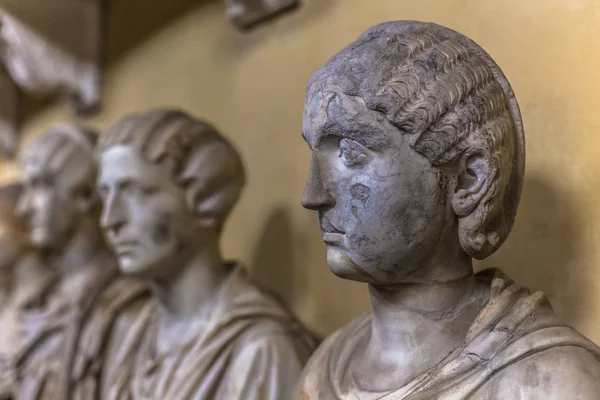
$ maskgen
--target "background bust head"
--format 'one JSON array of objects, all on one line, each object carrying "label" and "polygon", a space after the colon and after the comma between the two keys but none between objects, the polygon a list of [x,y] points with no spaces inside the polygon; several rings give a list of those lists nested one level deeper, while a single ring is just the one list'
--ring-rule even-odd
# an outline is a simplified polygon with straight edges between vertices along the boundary
[{"label": "background bust head", "polygon": [[15,264],[27,248],[27,236],[23,222],[16,214],[16,205],[22,191],[22,184],[14,183],[0,187],[0,274],[8,272]]},{"label": "background bust head", "polygon": [[97,170],[93,152],[97,135],[93,132],[84,128],[61,123],[43,134],[25,148],[19,158],[25,177],[25,187],[20,199],[17,211],[25,217],[31,241],[38,248],[55,251],[62,249],[76,231],[79,225],[97,216],[98,206],[94,192],[94,187]]},{"label": "background bust head", "polygon": [[351,279],[388,283],[399,281],[413,274],[441,251],[451,252],[456,247],[466,255],[481,259],[493,254],[507,237],[514,221],[521,189],[524,166],[523,135],[518,107],[510,86],[494,61],[475,43],[457,32],[434,24],[400,20],[373,27],[321,67],[310,80],[306,99],[303,133],[313,152],[313,160],[303,200],[304,206],[319,211],[324,238],[328,245],[328,262],[336,274]]},{"label": "background bust head", "polygon": [[242,161],[233,146],[211,126],[180,111],[167,109],[158,109],[127,116],[118,122],[103,135],[99,144],[100,168],[98,191],[103,201],[101,225],[109,242],[117,254],[121,270],[125,273],[154,277],[173,276],[195,251],[218,251],[218,241],[222,227],[239,197],[245,181],[245,176]]}]

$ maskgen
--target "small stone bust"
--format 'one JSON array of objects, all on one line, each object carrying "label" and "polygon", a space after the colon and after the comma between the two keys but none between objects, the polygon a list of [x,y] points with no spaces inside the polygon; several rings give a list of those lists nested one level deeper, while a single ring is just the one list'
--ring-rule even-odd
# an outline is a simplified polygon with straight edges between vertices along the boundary
[{"label": "small stone bust", "polygon": [[110,244],[117,255],[120,269],[124,275],[143,279],[151,285],[153,298],[141,312],[138,321],[122,328],[127,341],[108,350],[108,378],[105,384],[107,398],[155,399],[276,400],[293,397],[303,365],[313,349],[313,341],[291,315],[273,299],[254,286],[238,264],[224,261],[218,245],[224,224],[241,193],[245,180],[242,161],[233,146],[211,126],[182,112],[168,109],[157,109],[125,117],[102,135],[99,146],[100,170],[97,188],[103,202],[101,225]]},{"label": "small stone bust", "polygon": [[484,259],[498,249],[511,231],[520,195],[524,171],[524,142],[520,111],[510,85],[494,61],[477,44],[457,32],[435,24],[401,20],[374,26],[327,62],[309,80],[302,133],[313,154],[302,204],[317,213],[330,269],[341,278],[368,283],[372,310],[329,337],[310,359],[300,383],[299,399],[411,399],[596,399],[600,390],[600,349],[555,316],[546,297],[540,292],[532,294],[496,269],[473,274],[472,258]]}]

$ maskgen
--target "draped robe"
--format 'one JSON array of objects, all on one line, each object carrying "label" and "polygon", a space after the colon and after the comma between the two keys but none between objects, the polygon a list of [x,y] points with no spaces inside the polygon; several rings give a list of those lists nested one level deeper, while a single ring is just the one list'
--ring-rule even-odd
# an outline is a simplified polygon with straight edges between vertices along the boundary
[{"label": "draped robe", "polygon": [[[381,392],[373,392],[354,382],[347,372],[357,346],[369,338],[371,329],[371,315],[362,316],[328,338],[309,361],[299,385],[299,399],[306,400],[420,400],[433,399],[448,400],[505,398],[490,388],[515,386],[514,373],[511,377],[512,381],[493,386],[493,380],[526,362],[541,354],[545,357],[553,351],[582,361],[582,374],[573,374],[568,369],[562,369],[567,377],[576,375],[578,379],[587,374],[586,370],[595,371],[574,384],[593,385],[593,374],[600,370],[600,349],[594,344],[555,316],[545,295],[539,291],[533,294],[511,280],[498,270],[490,269],[476,274],[476,278],[490,282],[490,298],[471,325],[463,343],[437,365],[404,385]],[[528,395],[518,396],[511,392],[509,398],[544,398],[540,387],[540,397],[536,393],[536,389],[527,389]],[[595,397],[581,397],[586,399]]]},{"label": "draped robe", "polygon": [[105,353],[105,371],[102,384],[102,398],[109,400],[145,399],[192,400],[198,399],[223,400],[282,400],[294,398],[302,368],[315,347],[315,341],[287,311],[272,298],[255,287],[246,277],[241,268],[236,267],[217,293],[215,309],[211,313],[204,328],[193,340],[183,343],[171,352],[160,356],[155,353],[158,310],[154,298],[138,309],[137,317],[115,327],[113,335],[118,338],[103,351],[82,352],[75,369],[78,381],[89,372],[77,365],[93,365],[99,354]]},{"label": "draped robe", "polygon": [[[73,274],[46,280],[45,284],[40,286],[37,294],[30,293],[25,297],[35,301],[20,309],[17,323],[20,333],[20,341],[16,342],[10,356],[3,361],[2,373],[4,377],[1,388],[4,396],[20,400],[63,400],[72,398],[72,391],[80,383],[70,378],[74,359],[79,347],[87,348],[87,343],[81,343],[81,334],[93,310],[101,310],[105,319],[112,320],[130,303],[147,293],[146,286],[138,283],[117,279],[117,267],[111,254],[107,253],[97,257],[87,265],[76,270]],[[17,298],[23,297],[23,293],[16,293]]]}]

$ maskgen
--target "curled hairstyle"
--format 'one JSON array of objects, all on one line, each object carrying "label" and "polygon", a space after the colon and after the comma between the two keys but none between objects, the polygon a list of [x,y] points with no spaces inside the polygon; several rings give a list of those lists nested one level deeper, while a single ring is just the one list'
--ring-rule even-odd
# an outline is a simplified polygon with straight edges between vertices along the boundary
[{"label": "curled hairstyle", "polygon": [[309,83],[309,96],[324,84],[337,85],[345,94],[362,98],[369,109],[379,112],[402,133],[409,135],[409,143],[413,149],[428,159],[432,166],[443,169],[465,161],[471,156],[482,156],[489,166],[489,185],[480,200],[469,207],[454,207],[459,223],[459,238],[464,251],[474,258],[483,259],[497,250],[507,237],[513,224],[521,191],[524,171],[524,141],[520,112],[510,85],[497,65],[485,51],[471,40],[452,30],[435,24],[412,21],[398,21],[378,25],[366,31],[353,43],[336,55],[315,73]]},{"label": "curled hairstyle", "polygon": [[[166,168],[180,186],[186,192],[189,205],[198,217],[216,219],[219,230],[238,200],[245,183],[245,174],[242,161],[234,146],[212,126],[181,111],[170,109],[157,109],[124,117],[102,135],[98,148],[98,152],[103,152],[111,147],[121,145],[131,145],[138,149],[143,157],[149,162]],[[184,182],[184,173],[191,173],[191,181]]]},{"label": "curled hairstyle", "polygon": [[59,124],[44,133],[26,147],[19,157],[21,165],[26,169],[33,167],[38,170],[43,170],[54,177],[68,188],[71,193],[79,191],[85,192],[86,196],[92,196],[96,178],[97,170],[94,154],[94,150],[97,140],[97,133],[90,129],[79,126],[67,124]]}]

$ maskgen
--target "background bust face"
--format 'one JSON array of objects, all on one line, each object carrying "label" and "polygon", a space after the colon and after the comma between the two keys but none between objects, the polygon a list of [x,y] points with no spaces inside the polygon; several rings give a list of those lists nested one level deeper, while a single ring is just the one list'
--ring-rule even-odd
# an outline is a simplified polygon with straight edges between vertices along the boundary
[{"label": "background bust face", "polygon": [[25,186],[17,207],[17,212],[25,218],[31,243],[36,247],[49,250],[59,250],[70,238],[79,216],[76,203],[76,197],[69,186],[63,183],[59,173],[50,172],[46,167],[32,161],[24,164],[25,175]]},{"label": "background bust face", "polygon": [[345,95],[333,85],[310,90],[305,107],[303,134],[312,151],[312,161],[302,202],[304,207],[317,211],[318,219],[327,248],[327,260],[332,272],[343,278],[373,283],[395,283],[407,278],[427,260],[440,240],[445,224],[455,224],[444,177],[426,159],[411,148],[407,137],[386,121],[382,115],[367,108],[361,98]]},{"label": "background bust face", "polygon": [[165,167],[148,162],[134,146],[112,146],[101,155],[98,190],[103,202],[101,225],[109,243],[117,255],[120,267],[123,273],[151,277],[164,277],[170,275],[183,263],[186,256],[195,244],[196,234],[195,217],[186,201],[185,191],[176,184],[175,180]]}]

